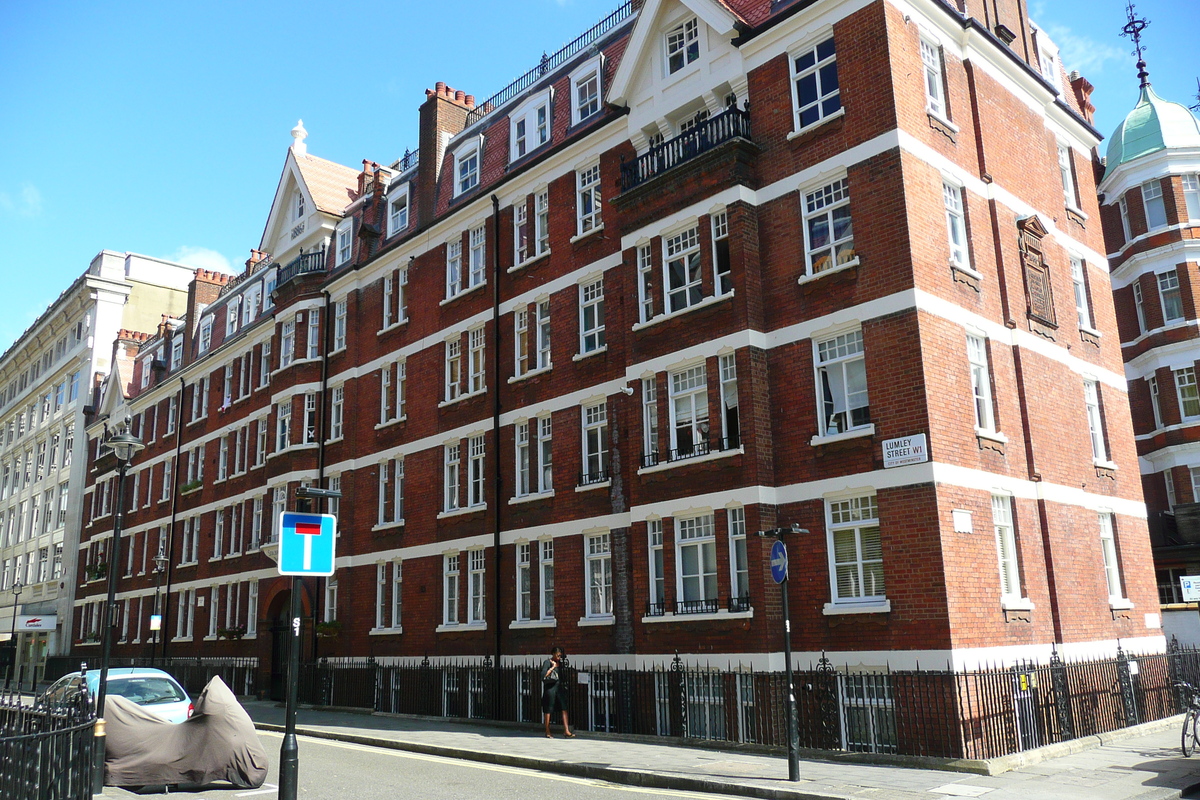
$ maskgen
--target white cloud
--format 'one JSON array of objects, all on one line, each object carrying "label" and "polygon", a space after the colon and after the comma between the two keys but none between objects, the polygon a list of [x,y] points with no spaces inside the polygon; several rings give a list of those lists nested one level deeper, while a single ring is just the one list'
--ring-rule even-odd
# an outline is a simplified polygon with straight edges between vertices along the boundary
[{"label": "white cloud", "polygon": [[174,253],[164,257],[168,260],[179,262],[197,268],[230,274],[234,274],[238,272],[226,257],[218,252],[207,248],[187,245],[179,247]]},{"label": "white cloud", "polygon": [[1061,62],[1068,71],[1075,70],[1086,76],[1101,73],[1110,61],[1122,62],[1129,59],[1126,49],[1116,45],[1103,43],[1084,35],[1077,34],[1070,28],[1055,24],[1044,25],[1044,28],[1059,49]]},{"label": "white cloud", "polygon": [[14,213],[23,217],[33,217],[40,214],[43,206],[42,197],[36,186],[30,183],[22,183],[15,195],[8,192],[0,192],[0,211]]}]

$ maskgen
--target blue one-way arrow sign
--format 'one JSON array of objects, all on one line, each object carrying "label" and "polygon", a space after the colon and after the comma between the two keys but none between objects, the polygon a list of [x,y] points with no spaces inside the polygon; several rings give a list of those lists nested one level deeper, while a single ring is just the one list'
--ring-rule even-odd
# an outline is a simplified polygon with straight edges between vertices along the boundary
[{"label": "blue one-way arrow sign", "polygon": [[315,514],[284,511],[281,515],[278,570],[280,575],[317,576],[331,576],[334,571],[336,528],[336,516],[328,514]]},{"label": "blue one-way arrow sign", "polygon": [[777,584],[781,584],[788,576],[788,559],[785,545],[783,541],[777,539],[772,546],[770,556],[770,564],[772,577]]}]

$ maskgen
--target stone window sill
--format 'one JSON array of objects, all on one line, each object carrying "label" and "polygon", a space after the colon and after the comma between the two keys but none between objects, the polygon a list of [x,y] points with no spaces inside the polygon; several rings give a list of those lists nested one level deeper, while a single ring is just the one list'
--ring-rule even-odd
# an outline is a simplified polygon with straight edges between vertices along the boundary
[{"label": "stone window sill", "polygon": [[439,306],[444,306],[457,300],[473,293],[483,288],[487,283],[486,279],[477,284],[469,288],[462,290],[455,294],[439,301]]},{"label": "stone window sill", "polygon": [[386,531],[394,529],[402,529],[405,524],[404,518],[397,521],[378,524],[374,526],[370,529],[372,533],[377,532]]},{"label": "stone window sill", "polygon": [[508,378],[507,383],[512,384],[552,371],[553,364],[550,365],[525,372],[525,373]]},{"label": "stone window sill", "polygon": [[435,518],[439,520],[467,515],[485,510],[485,506],[470,506],[448,511],[439,512]]},{"label": "stone window sill", "polygon": [[406,325],[409,319],[405,318],[398,321],[378,330],[376,336],[382,336]]},{"label": "stone window sill", "polygon": [[487,631],[487,623],[480,623],[462,623],[444,624],[438,625],[435,629],[435,633],[459,632],[478,631]]},{"label": "stone window sill", "polygon": [[875,432],[874,424],[871,423],[866,426],[835,434],[823,435],[814,435],[810,441],[810,446],[819,446],[858,438],[874,436]]},{"label": "stone window sill", "polygon": [[552,629],[557,627],[557,621],[553,619],[543,620],[513,620],[508,626],[510,630],[533,629]]},{"label": "stone window sill", "polygon": [[752,619],[754,615],[753,607],[746,611],[731,612],[723,609],[713,613],[679,614],[668,612],[661,615],[643,616],[640,621],[644,624],[701,621],[712,621],[738,619]]},{"label": "stone window sill", "polygon": [[663,462],[649,467],[638,468],[637,474],[642,475],[660,472],[692,464],[709,462],[732,456],[744,454],[744,446],[726,450],[710,452],[705,455]]},{"label": "stone window sill", "polygon": [[571,359],[575,362],[578,362],[599,354],[607,352],[607,344],[587,352],[582,352],[574,355]]},{"label": "stone window sill", "polygon": [[605,488],[609,488],[611,485],[611,479],[603,481],[581,485],[577,485],[575,488],[575,492],[584,492],[596,489]]},{"label": "stone window sill", "polygon": [[819,128],[823,125],[846,115],[844,106],[836,111],[809,125],[789,133],[786,138],[790,141],[807,134]]},{"label": "stone window sill", "polygon": [[403,633],[403,628],[402,627],[390,628],[374,628],[369,631],[367,635],[371,636],[399,635]]},{"label": "stone window sill", "polygon": [[522,262],[511,267],[507,268],[506,272],[510,274],[520,271],[533,265],[537,262],[549,256],[551,251],[548,248],[546,251],[537,255],[531,257]]},{"label": "stone window sill", "polygon": [[483,389],[473,392],[464,393],[450,400],[444,400],[438,404],[438,408],[445,408],[451,406],[468,399],[486,394],[487,390],[485,386]]},{"label": "stone window sill", "polygon": [[556,493],[552,490],[547,492],[533,493],[526,495],[510,498],[508,502],[511,505],[515,505],[553,498]]},{"label": "stone window sill", "polygon": [[735,292],[731,291],[725,294],[709,296],[686,308],[660,314],[644,322],[635,323],[631,327],[631,331],[639,331],[670,320],[693,311],[705,308],[733,297]]},{"label": "stone window sill", "polygon": [[840,263],[828,268],[815,273],[808,273],[800,277],[797,282],[800,286],[820,279],[829,275],[834,274],[856,267],[860,264],[860,259],[857,256],[843,263]]},{"label": "stone window sill", "polygon": [[604,229],[604,224],[602,223],[583,233],[576,235],[569,240],[571,244],[575,244],[594,235],[603,231]]},{"label": "stone window sill", "polygon": [[615,618],[610,615],[608,616],[589,617],[579,618],[577,625],[580,627],[589,627],[610,626],[615,624]]},{"label": "stone window sill", "polygon": [[1006,611],[1031,611],[1036,607],[1029,598],[1018,597],[1015,596],[1011,597],[1001,597],[1001,608]]},{"label": "stone window sill", "polygon": [[[379,423],[374,426],[374,430],[380,430],[406,421],[407,417],[405,415],[388,420],[387,422]],[[341,437],[337,440],[329,440],[332,441],[340,441]]]},{"label": "stone window sill", "polygon": [[884,613],[891,612],[890,600],[886,599],[881,601],[854,603],[826,603],[823,608],[823,614],[827,616]]}]

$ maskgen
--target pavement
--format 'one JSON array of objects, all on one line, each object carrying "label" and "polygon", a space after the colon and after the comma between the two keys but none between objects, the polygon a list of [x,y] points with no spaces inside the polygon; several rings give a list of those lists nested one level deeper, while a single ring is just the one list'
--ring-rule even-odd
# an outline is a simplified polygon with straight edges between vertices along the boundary
[{"label": "pavement", "polygon": [[[789,782],[787,756],[732,744],[686,743],[655,737],[620,736],[580,731],[575,739],[565,739],[556,725],[554,739],[548,741],[538,727],[479,723],[443,719],[304,707],[298,711],[297,733],[301,735],[597,779],[632,786],[782,800],[938,800],[956,797],[983,797],[992,800],[1158,800],[1200,797],[1200,754],[1185,760],[1179,749],[1181,716],[990,761],[958,761],[806,752],[800,763],[800,782]],[[283,706],[267,701],[246,701],[245,707],[261,730],[282,730],[285,714]]]}]

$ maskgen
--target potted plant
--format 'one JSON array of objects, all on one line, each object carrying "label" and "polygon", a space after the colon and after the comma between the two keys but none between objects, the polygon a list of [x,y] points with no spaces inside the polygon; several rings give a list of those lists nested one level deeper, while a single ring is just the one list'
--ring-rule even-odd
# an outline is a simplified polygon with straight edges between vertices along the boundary
[{"label": "potted plant", "polygon": [[239,640],[248,632],[245,625],[226,628],[219,628],[217,632],[218,636],[228,640]]},{"label": "potted plant", "polygon": [[185,494],[201,488],[203,484],[203,480],[194,480],[183,484],[180,488],[180,493]]},{"label": "potted plant", "polygon": [[106,577],[107,573],[107,562],[97,562],[85,565],[85,574],[89,580],[97,580]]},{"label": "potted plant", "polygon": [[315,627],[317,636],[326,638],[337,637],[342,628],[342,623],[337,620],[326,621],[318,622]]}]

